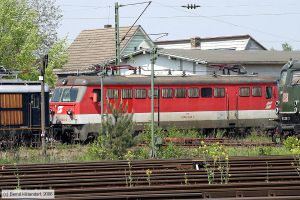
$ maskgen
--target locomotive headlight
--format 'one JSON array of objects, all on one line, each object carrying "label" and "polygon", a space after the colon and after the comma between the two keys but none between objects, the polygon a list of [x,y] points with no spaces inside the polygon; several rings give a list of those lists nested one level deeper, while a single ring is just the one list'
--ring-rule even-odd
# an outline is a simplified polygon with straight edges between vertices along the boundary
[{"label": "locomotive headlight", "polygon": [[73,113],[74,112],[70,109],[68,109],[67,112],[68,115],[72,115]]},{"label": "locomotive headlight", "polygon": [[276,101],[275,103],[276,107],[279,107],[279,101]]},{"label": "locomotive headlight", "polygon": [[51,108],[49,111],[50,115],[54,115],[54,112]]}]

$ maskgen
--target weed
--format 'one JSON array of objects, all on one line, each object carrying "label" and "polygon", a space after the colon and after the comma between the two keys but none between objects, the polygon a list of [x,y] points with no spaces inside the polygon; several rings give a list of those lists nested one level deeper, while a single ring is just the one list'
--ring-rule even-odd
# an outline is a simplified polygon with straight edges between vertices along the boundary
[{"label": "weed", "polygon": [[147,169],[146,172],[147,177],[147,181],[149,185],[150,187],[151,185],[151,179],[152,171],[149,169]]}]

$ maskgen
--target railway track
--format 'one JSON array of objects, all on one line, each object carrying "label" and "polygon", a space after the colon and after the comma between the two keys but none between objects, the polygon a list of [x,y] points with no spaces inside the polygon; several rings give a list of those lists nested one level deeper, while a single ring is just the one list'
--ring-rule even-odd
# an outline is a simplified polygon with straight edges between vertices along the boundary
[{"label": "railway track", "polygon": [[[258,158],[252,157],[236,157],[230,158],[230,172],[229,184],[207,184],[207,174],[201,166],[203,164],[201,160],[192,160],[188,159],[174,160],[155,160],[133,161],[129,164],[133,167],[129,168],[128,161],[112,161],[81,163],[68,163],[23,165],[3,165],[0,174],[1,179],[0,186],[1,189],[15,189],[18,184],[24,189],[54,189],[56,198],[61,199],[143,199],[186,199],[246,197],[254,199],[295,199],[296,196],[300,197],[300,177],[295,168],[291,163],[294,162],[293,157],[287,156],[271,156]],[[220,178],[220,174],[215,171],[215,178],[217,183]],[[151,171],[150,181],[146,173],[147,169]],[[198,170],[194,169],[196,165],[200,166]]]},{"label": "railway track", "polygon": [[175,138],[164,138],[163,141],[163,145],[167,145],[170,143],[171,143],[177,146],[194,147],[196,147],[200,145],[202,141],[206,144],[209,144],[218,143],[224,146],[236,146],[234,147],[241,146],[245,147],[260,146],[267,146],[271,147],[280,146],[282,145],[274,142],[253,142],[238,140],[229,139],[221,138]]}]

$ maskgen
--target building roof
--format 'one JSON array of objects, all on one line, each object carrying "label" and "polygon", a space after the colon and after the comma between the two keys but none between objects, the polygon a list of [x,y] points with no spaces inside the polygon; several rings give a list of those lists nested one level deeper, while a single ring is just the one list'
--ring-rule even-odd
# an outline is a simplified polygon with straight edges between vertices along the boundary
[{"label": "building roof", "polygon": [[184,50],[180,49],[163,49],[159,51],[159,55],[164,55],[170,57],[202,63],[213,64],[280,64],[284,64],[291,59],[296,60],[300,60],[300,51],[272,51],[256,50],[250,51],[246,50],[242,51],[224,50],[210,50],[188,49]]},{"label": "building roof", "polygon": [[[68,61],[64,66],[62,70],[57,70],[62,72],[79,70],[82,71],[89,71],[93,65],[98,64],[102,64],[115,57],[115,28],[110,27],[106,28],[87,30],[83,30],[70,46],[68,50],[69,57]],[[121,51],[127,44],[135,33],[139,30],[146,34],[144,30],[143,30],[141,26],[134,26],[130,31],[127,36],[121,43]],[[130,27],[120,27],[120,41],[124,36],[129,31]]]},{"label": "building roof", "polygon": [[[248,41],[252,40],[261,50],[268,50],[264,46],[257,41],[251,36],[247,34],[246,35],[242,35],[224,36],[212,37],[200,38],[201,43],[201,49],[214,49],[212,48],[218,49],[225,48],[230,48],[230,44],[228,47],[228,44],[224,44],[225,41],[245,41],[245,45],[243,47],[247,48],[246,44],[247,46]],[[191,39],[179,39],[177,40],[172,40],[158,41],[154,42],[158,47],[167,48],[172,45],[178,46],[179,45],[185,44],[189,44],[191,43]],[[240,44],[232,44],[231,47],[233,47],[237,45],[242,45]],[[206,45],[208,44],[213,44],[211,45]],[[180,48],[182,47],[184,46],[180,46]]]}]

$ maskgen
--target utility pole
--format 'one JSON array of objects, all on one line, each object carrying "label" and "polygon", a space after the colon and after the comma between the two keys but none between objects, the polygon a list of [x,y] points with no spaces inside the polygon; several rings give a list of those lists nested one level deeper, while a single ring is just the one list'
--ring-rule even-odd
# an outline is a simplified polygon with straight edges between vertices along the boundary
[{"label": "utility pole", "polygon": [[115,42],[116,52],[115,57],[116,55],[115,61],[116,59],[115,64],[118,65],[120,64],[120,46],[119,29],[119,7],[121,7],[118,3],[117,1],[115,4]]},{"label": "utility pole", "polygon": [[41,83],[41,134],[42,150],[42,154],[46,159],[46,142],[45,138],[46,136],[45,119],[45,88],[44,79],[45,71],[48,65],[48,55],[45,55],[43,58],[43,64],[40,70],[40,74],[39,79]]},{"label": "utility pole", "polygon": [[154,67],[155,61],[157,58],[157,48],[155,47],[153,47],[151,53],[151,158],[155,158],[156,156],[156,152],[154,140]]},{"label": "utility pole", "polygon": [[103,81],[104,75],[103,68],[102,66],[100,75],[101,91],[101,95],[100,99],[101,97],[100,102],[101,102],[100,105],[101,103],[100,107],[101,106],[100,110],[101,114],[101,134],[103,134],[103,127],[104,115],[103,117],[104,113],[104,100],[103,95],[104,97],[104,90]]}]

